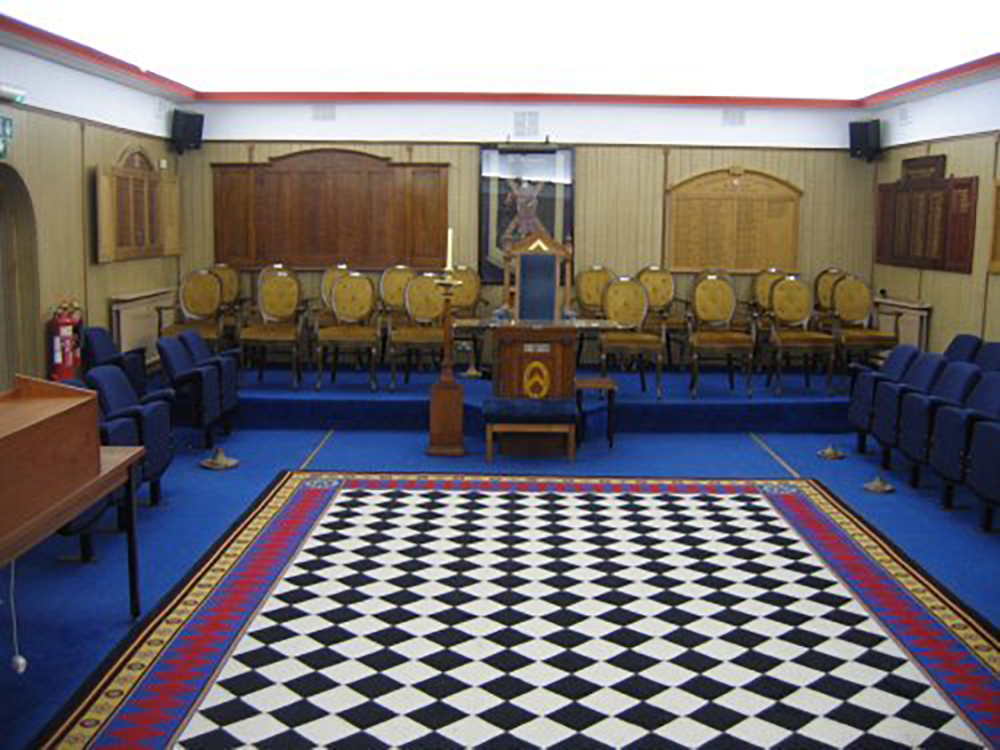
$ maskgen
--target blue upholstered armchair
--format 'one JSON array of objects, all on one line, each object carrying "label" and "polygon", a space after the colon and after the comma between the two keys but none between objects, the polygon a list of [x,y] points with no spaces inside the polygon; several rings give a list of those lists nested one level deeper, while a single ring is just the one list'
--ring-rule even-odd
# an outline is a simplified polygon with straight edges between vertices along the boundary
[{"label": "blue upholstered armchair", "polygon": [[848,419],[857,431],[857,452],[865,453],[867,436],[871,429],[871,422],[876,386],[881,382],[897,382],[901,380],[920,352],[913,346],[901,345],[893,349],[879,371],[856,363],[850,366],[852,381],[851,398],[848,410]]},{"label": "blue upholstered armchair", "polygon": [[179,393],[177,413],[186,418],[192,426],[203,431],[206,449],[214,446],[213,427],[221,415],[221,397],[219,372],[213,365],[197,366],[189,352],[179,339],[171,337],[163,337],[156,342],[164,370],[171,385]]},{"label": "blue upholstered armchair", "polygon": [[142,466],[142,480],[150,483],[150,498],[153,505],[159,504],[161,494],[160,479],[172,460],[173,454],[170,412],[175,393],[170,389],[161,389],[139,398],[122,370],[112,365],[101,365],[89,371],[86,376],[87,384],[97,391],[100,409],[108,421],[126,417],[133,420],[138,432],[139,443],[147,449]]},{"label": "blue upholstered armchair", "polygon": [[[94,552],[92,530],[107,510],[125,495],[125,491],[119,488],[60,529],[59,534],[66,536],[77,536],[79,540],[81,562],[90,562],[94,560]],[[100,414],[99,431],[101,444],[107,446],[136,446],[140,444],[138,426],[136,421],[130,417],[125,416],[107,420]],[[81,382],[79,387],[86,387]]]},{"label": "blue upholstered armchair", "polygon": [[968,460],[967,481],[969,486],[984,505],[982,528],[987,532],[991,530],[994,507],[1000,504],[1000,433],[1000,421],[984,421],[977,424],[973,428]]},{"label": "blue upholstered armchair", "polygon": [[220,382],[220,407],[227,435],[231,428],[230,417],[238,405],[238,391],[240,367],[240,350],[235,348],[223,351],[217,355],[213,354],[205,340],[196,331],[185,331],[178,336],[190,355],[195,365],[199,367],[212,366],[217,370]]},{"label": "blue upholstered armchair", "polygon": [[137,394],[144,394],[146,390],[145,348],[136,348],[122,353],[106,329],[98,327],[86,327],[83,332],[82,351],[83,363],[85,372],[100,365],[114,365],[123,369]]},{"label": "blue upholstered armchair", "polygon": [[[939,409],[935,416],[928,460],[930,467],[944,482],[942,501],[943,507],[951,507],[955,485],[965,481],[968,454],[974,428],[979,422],[1000,420],[1000,372],[985,372],[967,398],[963,406],[945,406]],[[999,454],[994,452],[993,463],[1000,465],[996,458]]]},{"label": "blue upholstered armchair", "polygon": [[985,372],[993,372],[1000,371],[1000,342],[989,342],[981,345],[973,361]]},{"label": "blue upholstered armchair", "polygon": [[973,362],[979,350],[982,343],[981,339],[977,336],[970,334],[958,334],[952,340],[943,354],[948,361]]},{"label": "blue upholstered armchair", "polygon": [[883,468],[888,469],[891,464],[891,451],[898,443],[899,418],[903,396],[908,393],[929,393],[947,363],[942,354],[923,353],[919,355],[900,381],[896,382],[881,382],[876,386],[872,417],[871,431],[882,447],[881,463]]},{"label": "blue upholstered armchair", "polygon": [[926,464],[936,411],[943,406],[961,406],[981,376],[981,370],[971,362],[954,361],[948,363],[928,393],[908,393],[903,395],[899,417],[898,442],[899,448],[911,459],[909,484],[915,487],[919,484],[920,464]]}]

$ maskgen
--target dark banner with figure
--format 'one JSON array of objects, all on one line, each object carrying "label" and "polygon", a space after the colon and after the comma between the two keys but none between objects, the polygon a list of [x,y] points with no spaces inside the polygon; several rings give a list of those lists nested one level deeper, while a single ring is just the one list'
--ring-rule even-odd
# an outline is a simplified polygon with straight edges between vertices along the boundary
[{"label": "dark banner with figure", "polygon": [[483,283],[501,283],[503,278],[503,247],[508,241],[513,244],[534,232],[543,231],[562,244],[571,240],[573,232],[573,192],[574,154],[572,149],[523,150],[483,148],[481,152],[480,275]]}]

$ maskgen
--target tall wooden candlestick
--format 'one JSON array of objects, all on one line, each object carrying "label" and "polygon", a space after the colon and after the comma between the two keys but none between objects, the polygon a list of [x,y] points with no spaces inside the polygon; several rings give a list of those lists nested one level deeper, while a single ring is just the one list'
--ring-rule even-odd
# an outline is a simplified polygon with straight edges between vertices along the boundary
[{"label": "tall wooden candlestick", "polygon": [[441,288],[444,299],[443,330],[443,350],[440,380],[431,386],[430,399],[430,430],[428,455],[437,456],[460,456],[465,454],[463,422],[464,414],[464,398],[462,386],[454,380],[453,365],[453,328],[451,302],[455,287],[462,283],[446,276],[436,282]]}]

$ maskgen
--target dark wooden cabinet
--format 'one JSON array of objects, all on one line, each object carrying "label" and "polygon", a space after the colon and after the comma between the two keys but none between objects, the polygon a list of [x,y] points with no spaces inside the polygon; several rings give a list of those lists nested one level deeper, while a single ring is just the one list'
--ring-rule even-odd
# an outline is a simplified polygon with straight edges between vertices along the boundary
[{"label": "dark wooden cabinet", "polygon": [[357,270],[378,270],[400,262],[418,268],[439,268],[445,263],[448,220],[448,164],[395,164],[386,159],[350,151],[327,149],[297,153],[262,164],[213,164],[215,260],[244,268],[280,262],[297,267],[326,267],[344,262]]}]

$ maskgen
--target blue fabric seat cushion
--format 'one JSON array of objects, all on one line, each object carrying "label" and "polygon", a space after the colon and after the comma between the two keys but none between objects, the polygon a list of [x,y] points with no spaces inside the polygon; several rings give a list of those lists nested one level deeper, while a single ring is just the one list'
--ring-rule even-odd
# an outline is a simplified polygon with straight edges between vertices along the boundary
[{"label": "blue fabric seat cushion", "polygon": [[486,423],[532,423],[536,424],[557,423],[571,423],[576,421],[577,415],[575,399],[512,399],[490,398],[483,401],[483,415]]}]

